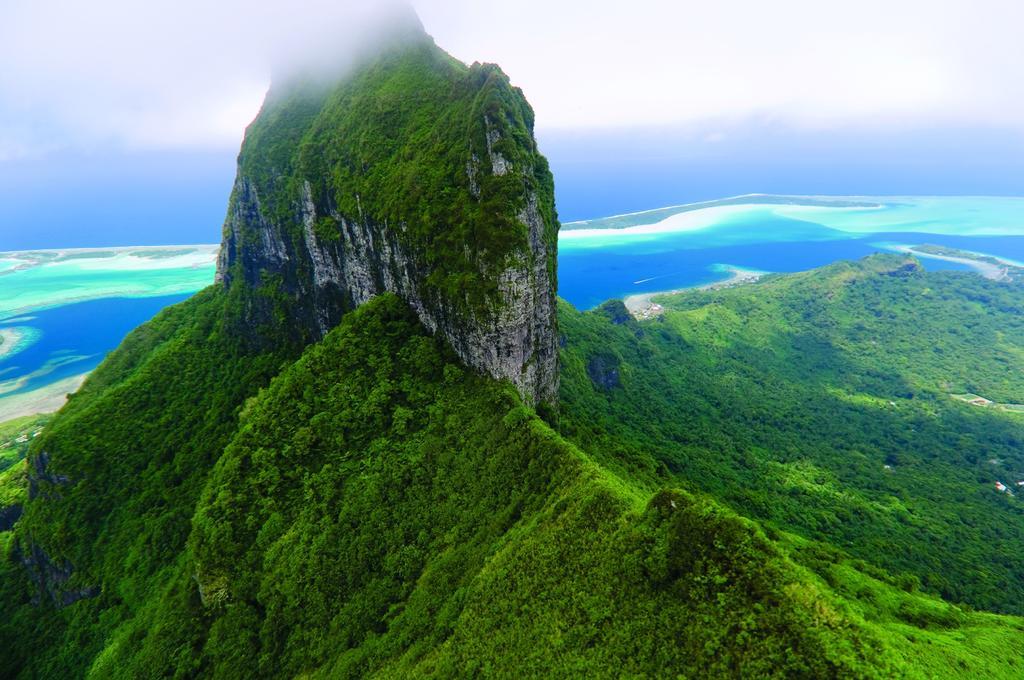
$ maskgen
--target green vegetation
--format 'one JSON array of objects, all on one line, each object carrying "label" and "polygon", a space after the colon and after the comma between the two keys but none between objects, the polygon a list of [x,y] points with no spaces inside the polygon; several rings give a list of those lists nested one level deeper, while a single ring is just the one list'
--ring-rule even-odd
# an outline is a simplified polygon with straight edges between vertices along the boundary
[{"label": "green vegetation", "polygon": [[11,616],[0,624],[2,666],[23,677],[296,676],[313,677],[511,675],[649,675],[785,677],[958,677],[1015,677],[1024,653],[1021,621],[966,611],[890,582],[889,576],[826,547],[774,530],[767,532],[700,494],[651,486],[652,474],[621,475],[597,463],[618,453],[590,456],[563,439],[521,403],[514,389],[467,371],[395,296],[384,296],[362,306],[257,393],[251,392],[283,355],[242,355],[221,332],[227,295],[207,291],[132,334],[40,438],[54,468],[71,477],[69,484],[45,482],[16,531],[21,549],[31,540],[76,565],[68,586],[100,585],[99,595],[60,609],[28,604],[33,592],[10,544],[0,578],[0,597]]},{"label": "green vegetation", "polygon": [[28,483],[27,467],[24,461],[31,442],[49,419],[49,415],[24,417],[0,423],[0,553],[5,553],[12,536],[10,529],[18,518],[27,499]]},{"label": "green vegetation", "polygon": [[[307,345],[293,280],[312,264],[297,256],[278,272],[236,259],[243,272],[166,311],[128,336],[38,436],[17,441],[36,421],[10,423],[0,434],[19,444],[0,456],[0,670],[18,678],[281,677],[683,677],[1020,678],[1024,672],[1024,609],[1024,499],[993,488],[994,481],[1024,479],[1024,423],[1019,414],[973,406],[949,395],[982,394],[999,403],[1024,404],[1024,290],[963,273],[925,273],[914,260],[886,255],[747,285],[662,297],[663,316],[637,323],[618,301],[586,314],[562,305],[562,412],[544,422],[512,387],[473,372],[394,295],[381,295],[346,315],[321,341]],[[311,226],[320,240],[341,239],[340,219],[379,221],[428,265],[427,287],[453,304],[486,310],[492,287],[513,258],[528,255],[519,211],[536,195],[554,270],[555,220],[550,173],[532,141],[532,111],[497,67],[458,64],[423,37],[366,63],[339,86],[308,82],[276,88],[247,135],[232,212],[245,192],[247,208],[226,240],[303,239],[299,215],[307,180],[318,218]]]},{"label": "green vegetation", "polygon": [[[237,436],[217,463],[198,506],[189,543],[190,565],[168,596],[130,628],[116,633],[93,667],[94,673],[132,676],[145,669],[209,666],[219,675],[360,677],[377,671],[386,675],[532,672],[592,673],[624,661],[649,674],[666,666],[689,672],[724,670],[737,664],[783,671],[855,668],[877,653],[870,638],[841,639],[849,625],[813,587],[792,575],[784,561],[749,524],[686,495],[664,493],[644,508],[644,498],[596,468],[520,404],[513,390],[463,370],[396,297],[383,297],[359,309],[245,407]],[[836,618],[821,626],[810,625],[816,612],[784,597],[789,588],[807,588],[806,596]],[[732,625],[747,630],[748,640],[725,659],[715,652]],[[719,621],[723,638],[712,644],[704,626]],[[629,659],[638,644],[653,651]],[[138,629],[157,631],[137,643]],[[780,600],[778,608],[764,609],[767,599]],[[804,652],[791,659],[789,646]],[[174,650],[193,650],[176,659]]]},{"label": "green vegetation", "polygon": [[[667,311],[655,321],[613,324],[614,310],[579,313],[565,305],[559,319],[568,343],[563,351],[562,432],[587,451],[613,454],[600,462],[663,485],[667,480],[709,494],[745,515],[827,544],[892,573],[895,580],[983,610],[1024,614],[1024,499],[995,491],[994,482],[1024,479],[1024,426],[1018,414],[978,408],[951,398],[950,393],[974,392],[1007,403],[1024,402],[1024,295],[1017,285],[991,282],[969,273],[925,273],[912,260],[880,255],[858,263],[839,263],[813,272],[769,277],[758,284],[658,298]],[[594,356],[607,363],[611,354],[621,384],[611,389],[596,384],[587,369]]]},{"label": "green vegetation", "polygon": [[0,472],[8,469],[25,458],[33,438],[40,432],[50,417],[49,415],[33,415],[0,422]]},{"label": "green vegetation", "polygon": [[[12,544],[9,532],[3,535],[4,563],[0,570],[0,596],[6,616],[0,622],[0,640],[22,642],[2,645],[0,668],[17,669],[31,659],[30,673],[42,677],[82,676],[107,635],[165,585],[168,575],[182,555],[196,501],[210,469],[236,428],[239,405],[279,370],[290,351],[286,346],[267,352],[246,347],[272,343],[243,342],[232,332],[240,306],[238,292],[224,293],[208,289],[180,305],[168,309],[128,336],[33,442],[33,453],[49,455],[48,471],[54,467],[70,481],[61,485],[40,481],[40,497],[27,503],[24,515],[16,526],[17,540]],[[47,593],[41,606],[35,606],[39,591],[18,559],[30,545],[42,544],[51,564],[74,566],[70,581],[52,584],[57,595],[99,585],[103,595],[57,611]]]},{"label": "green vegetation", "polygon": [[1007,263],[997,257],[986,255],[951,247],[931,244],[923,244],[921,245],[913,246],[912,250],[918,253],[944,256],[965,259],[996,265],[1005,265]]}]

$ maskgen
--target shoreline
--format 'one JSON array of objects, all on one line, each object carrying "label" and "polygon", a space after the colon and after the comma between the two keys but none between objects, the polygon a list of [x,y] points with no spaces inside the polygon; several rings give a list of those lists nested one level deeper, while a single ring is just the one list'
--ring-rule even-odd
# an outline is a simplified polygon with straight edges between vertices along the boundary
[{"label": "shoreline", "polygon": [[21,251],[9,251],[0,253],[0,259],[15,263],[0,270],[0,276],[13,276],[42,267],[61,266],[74,266],[86,273],[92,271],[121,272],[153,271],[177,269],[197,270],[207,267],[215,267],[220,245],[188,245],[184,246],[154,246],[91,248],[45,249]]},{"label": "shoreline", "polygon": [[28,392],[10,396],[0,397],[0,423],[26,416],[37,415],[55,412],[61,408],[67,402],[67,394],[77,392],[88,375],[88,372],[62,379]]},{"label": "shoreline", "polygon": [[164,245],[115,246],[103,247],[79,247],[57,248],[46,248],[13,250],[0,252],[0,256],[11,256],[10,259],[21,259],[16,256],[36,254],[57,254],[55,255],[100,252],[115,252],[132,251],[155,250],[194,249],[198,250],[211,249],[219,250],[221,244],[169,244]]},{"label": "shoreline", "polygon": [[918,251],[917,246],[907,245],[894,245],[890,249],[924,259],[932,259],[957,263],[970,267],[985,278],[996,281],[1006,280],[1009,276],[1009,269],[1017,266],[996,256],[987,256],[997,260],[1002,264],[996,264],[980,260]]},{"label": "shoreline", "polygon": [[729,277],[719,281],[687,287],[629,295],[623,298],[623,303],[632,316],[637,319],[647,319],[662,314],[664,310],[661,305],[653,302],[652,298],[656,296],[674,294],[697,290],[717,290],[747,283],[753,283],[770,272],[748,270],[733,266],[725,265],[721,269],[730,273]]}]

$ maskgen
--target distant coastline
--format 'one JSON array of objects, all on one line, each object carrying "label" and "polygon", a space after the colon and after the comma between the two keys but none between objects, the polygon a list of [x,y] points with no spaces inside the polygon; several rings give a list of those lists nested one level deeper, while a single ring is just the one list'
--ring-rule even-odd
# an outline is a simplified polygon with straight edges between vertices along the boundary
[{"label": "distant coastline", "polygon": [[670,206],[586,220],[563,223],[561,227],[563,233],[587,229],[620,229],[636,226],[653,224],[675,215],[718,207],[735,206],[770,205],[868,209],[879,209],[886,206],[882,203],[857,197],[801,196],[797,195],[778,195],[753,193],[719,199]]},{"label": "distant coastline", "polygon": [[1011,279],[1013,270],[1021,270],[1021,264],[1004,258],[990,255],[926,244],[920,245],[893,245],[888,248],[892,250],[927,259],[931,259],[957,263],[970,267],[987,279],[998,281],[1003,281]]},{"label": "distant coastline", "polygon": [[700,285],[669,290],[657,291],[636,294],[625,297],[623,301],[628,311],[637,319],[645,319],[654,317],[662,314],[664,310],[661,305],[652,301],[655,296],[669,295],[694,290],[716,290],[742,284],[755,282],[770,272],[749,270],[730,265],[721,265],[718,271],[729,272],[729,277],[725,279]]},{"label": "distant coastline", "polygon": [[0,259],[6,266],[0,273],[6,293],[0,296],[0,322],[32,312],[95,299],[115,297],[156,297],[196,291],[212,283],[219,245],[203,244],[199,245],[143,246],[25,250],[0,253]]},{"label": "distant coastline", "polygon": [[163,308],[213,283],[219,245],[191,245],[40,249],[0,253],[0,410],[0,421],[60,409],[67,394],[76,391],[87,373],[122,340],[125,334]]}]

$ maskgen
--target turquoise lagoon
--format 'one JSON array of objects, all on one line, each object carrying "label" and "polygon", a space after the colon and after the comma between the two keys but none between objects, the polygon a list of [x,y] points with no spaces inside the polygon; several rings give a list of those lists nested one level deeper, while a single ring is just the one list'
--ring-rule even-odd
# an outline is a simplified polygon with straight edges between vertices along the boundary
[{"label": "turquoise lagoon", "polygon": [[[744,196],[698,204],[672,207],[563,225],[559,247],[559,294],[577,307],[590,308],[610,298],[700,285],[727,278],[734,268],[773,272],[798,271],[908,245],[939,244],[1024,262],[1024,199],[976,197],[828,197]],[[93,369],[127,332],[163,309],[213,282],[217,247],[210,245],[0,253],[0,420],[31,408],[40,392],[73,389],[76,380]],[[923,259],[926,267],[948,269],[969,268],[954,262]]]},{"label": "turquoise lagoon", "polygon": [[[559,294],[578,307],[589,308],[611,298],[705,284],[728,278],[728,267],[769,272],[794,272],[909,245],[938,244],[1024,262],[1024,198],[982,197],[810,197],[752,195],[562,225],[559,247]],[[921,258],[927,268],[968,269],[960,263]]]},{"label": "turquoise lagoon", "polygon": [[49,407],[59,406],[61,396],[74,388],[130,330],[154,316],[161,308],[181,300],[213,282],[217,246],[175,246],[163,247],[33,251],[0,254],[0,420]]}]

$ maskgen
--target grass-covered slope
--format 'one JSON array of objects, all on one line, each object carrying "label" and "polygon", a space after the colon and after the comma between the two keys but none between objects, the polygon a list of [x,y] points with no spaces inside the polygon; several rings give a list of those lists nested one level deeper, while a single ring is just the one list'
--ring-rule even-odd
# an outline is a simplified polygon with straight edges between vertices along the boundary
[{"label": "grass-covered slope", "polygon": [[49,415],[29,415],[0,423],[0,473],[8,470],[26,457],[29,446],[48,420]]},{"label": "grass-covered slope", "polygon": [[719,291],[697,291],[660,299],[668,312],[651,322],[624,321],[620,305],[584,314],[565,306],[560,319],[567,342],[563,352],[563,431],[585,449],[613,454],[607,463],[709,493],[743,514],[840,548],[887,571],[907,588],[921,586],[950,600],[994,611],[1024,613],[1024,501],[994,489],[997,479],[1008,485],[1024,477],[1024,415],[966,404],[949,395],[974,392],[1000,403],[1024,403],[1024,292],[1019,285],[995,283],[969,273],[927,272],[904,258],[881,256]]},{"label": "grass-covered slope", "polygon": [[0,423],[0,551],[5,550],[13,535],[11,531],[15,522],[20,519],[28,494],[28,472],[25,460],[30,445],[35,437],[39,435],[50,416],[47,414],[22,417]]},{"label": "grass-covered slope", "polygon": [[[197,348],[218,343],[216,326],[203,323],[220,296],[205,294],[137,331],[48,430],[42,445],[72,482],[47,486],[17,528],[19,541],[35,540],[75,560],[76,583],[102,585],[100,594],[57,610],[47,598],[35,606],[21,566],[8,552],[1,577],[4,669],[23,677],[234,677],[587,676],[654,675],[778,677],[970,677],[997,664],[993,677],[1014,677],[1024,637],[1017,621],[966,612],[921,594],[909,593],[841,563],[824,581],[789,557],[810,550],[795,538],[773,531],[771,539],[757,525],[698,495],[650,486],[648,478],[616,475],[561,437],[522,404],[513,388],[465,370],[441,342],[429,336],[399,299],[384,295],[351,314],[320,343],[312,346],[234,414],[243,394],[219,379],[242,364],[254,370],[272,359],[209,362]],[[157,417],[188,426],[161,446],[145,434]],[[172,358],[179,376],[194,376],[191,389],[166,389],[167,376],[158,366]],[[57,457],[74,441],[81,458]],[[105,410],[113,403],[132,406],[114,416]],[[143,408],[142,394],[153,394],[150,411]],[[162,464],[143,465],[144,453]]]}]

